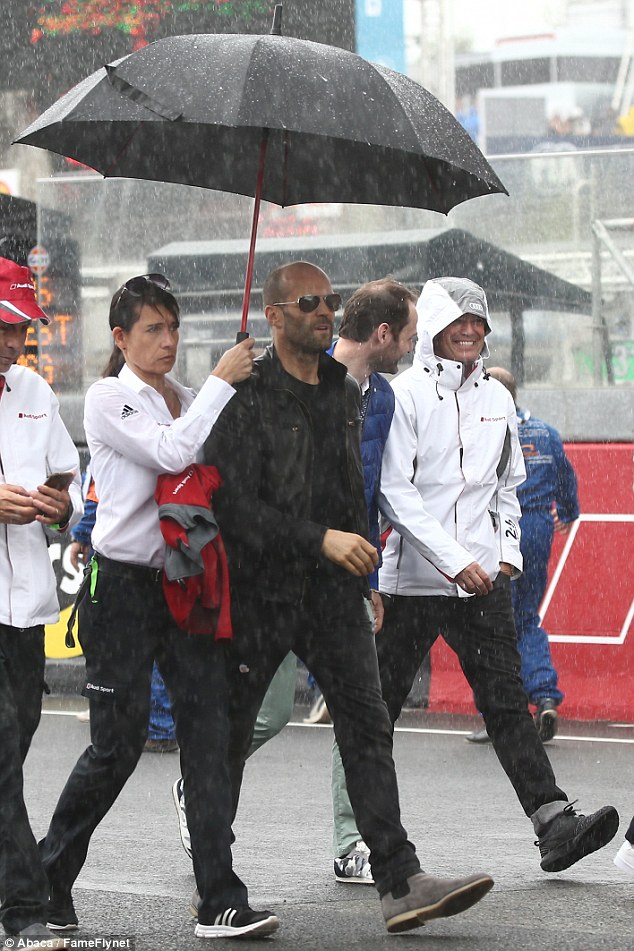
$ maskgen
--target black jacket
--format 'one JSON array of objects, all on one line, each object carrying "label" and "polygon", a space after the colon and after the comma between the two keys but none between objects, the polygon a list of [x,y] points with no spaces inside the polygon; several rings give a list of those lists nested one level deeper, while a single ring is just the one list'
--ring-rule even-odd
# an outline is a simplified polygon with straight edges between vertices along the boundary
[{"label": "black jacket", "polygon": [[[242,588],[269,600],[290,603],[301,601],[307,576],[320,561],[320,547],[327,527],[310,521],[313,466],[319,465],[319,447],[315,446],[308,412],[301,400],[286,387],[286,375],[272,345],[262,356],[255,360],[252,377],[235,387],[237,391],[220,416],[205,445],[205,461],[218,467],[224,483],[214,496],[214,507],[227,551],[232,588]],[[322,384],[327,383],[334,418],[339,420],[346,447],[348,499],[344,501],[356,533],[369,537],[360,449],[361,418],[359,386],[342,365],[325,354],[320,356],[319,374]]]}]

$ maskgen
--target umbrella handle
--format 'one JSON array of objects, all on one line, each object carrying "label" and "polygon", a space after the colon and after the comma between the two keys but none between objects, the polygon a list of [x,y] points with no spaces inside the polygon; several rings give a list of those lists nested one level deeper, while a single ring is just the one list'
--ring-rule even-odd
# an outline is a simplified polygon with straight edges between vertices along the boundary
[{"label": "umbrella handle", "polygon": [[249,338],[249,333],[245,331],[239,331],[236,335],[236,345],[244,340]]},{"label": "umbrella handle", "polygon": [[253,271],[255,247],[260,206],[265,167],[265,162],[269,130],[265,127],[262,131],[259,154],[259,159],[253,215],[244,289],[243,304],[241,320],[240,333],[245,333],[248,313]]}]

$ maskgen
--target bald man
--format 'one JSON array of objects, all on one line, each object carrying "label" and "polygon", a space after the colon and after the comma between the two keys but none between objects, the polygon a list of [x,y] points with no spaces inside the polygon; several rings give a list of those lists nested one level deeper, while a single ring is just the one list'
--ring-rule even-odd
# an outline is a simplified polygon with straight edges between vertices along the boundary
[{"label": "bald man", "polygon": [[229,756],[236,808],[243,772],[257,714],[269,684],[282,659],[292,650],[315,676],[331,713],[359,832],[371,850],[371,865],[388,932],[417,928],[427,920],[459,913],[481,899],[494,884],[488,875],[472,875],[454,880],[440,879],[421,872],[419,861],[402,825],[392,750],[392,728],[381,694],[374,638],[364,601],[370,594],[368,577],[378,562],[377,548],[368,540],[368,519],[360,452],[361,415],[359,386],[343,365],[325,353],[332,341],[335,314],[342,301],[324,271],[307,262],[292,262],[273,271],[264,283],[263,298],[273,343],[255,362],[252,378],[238,387],[229,412],[223,412],[205,446],[205,462],[218,466],[224,484],[215,497],[215,510],[227,551],[231,580],[233,638],[228,647],[231,734]]}]

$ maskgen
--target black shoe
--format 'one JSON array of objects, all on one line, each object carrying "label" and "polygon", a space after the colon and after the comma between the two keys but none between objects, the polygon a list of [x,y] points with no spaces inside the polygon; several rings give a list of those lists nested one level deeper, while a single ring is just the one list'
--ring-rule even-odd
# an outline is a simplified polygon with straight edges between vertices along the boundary
[{"label": "black shoe", "polygon": [[247,936],[256,937],[265,937],[276,931],[279,926],[279,919],[272,913],[268,911],[255,911],[247,907],[237,909],[229,908],[217,915],[214,919],[213,923],[205,924],[198,921],[195,927],[195,936],[201,938],[211,938],[222,937],[227,938]]},{"label": "black shoe", "polygon": [[75,910],[71,894],[61,893],[52,888],[50,895],[49,903],[47,913],[47,927],[54,931],[73,931],[78,929],[78,919]]},{"label": "black shoe", "polygon": [[172,788],[173,798],[178,817],[180,838],[183,847],[189,858],[192,858],[191,840],[187,820],[182,778],[178,778],[175,782]]},{"label": "black shoe", "polygon": [[556,708],[557,705],[555,700],[551,698],[539,698],[536,703],[537,709],[535,715],[535,723],[540,737],[543,743],[551,741],[555,736],[557,732],[558,720],[558,716]]},{"label": "black shoe", "polygon": [[303,719],[303,722],[309,724],[317,724],[321,723],[325,724],[332,723],[331,718],[323,695],[319,694],[312,707],[307,717]]},{"label": "black shoe", "polygon": [[69,939],[60,937],[54,934],[41,922],[30,924],[16,935],[5,937],[2,947],[5,951],[13,951],[17,948],[31,949],[31,951],[39,951],[44,948],[48,951],[61,951],[68,946]]},{"label": "black shoe", "polygon": [[541,868],[547,872],[557,872],[568,868],[587,855],[606,845],[616,834],[619,823],[619,817],[616,809],[611,806],[606,806],[587,816],[577,813],[573,808],[574,803],[570,803],[565,807],[563,812],[552,820],[543,834],[535,843],[539,848],[541,855]]},{"label": "black shoe", "polygon": [[147,739],[144,746],[144,752],[163,753],[175,752],[179,750],[179,746],[176,739]]},{"label": "black shoe", "polygon": [[418,699],[409,697],[404,701],[402,709],[405,710],[424,710],[428,709],[429,704],[427,700],[423,699]]},{"label": "black shoe", "polygon": [[465,736],[465,740],[471,743],[478,744],[484,744],[492,742],[490,738],[485,727],[484,726],[481,730],[473,732]]}]

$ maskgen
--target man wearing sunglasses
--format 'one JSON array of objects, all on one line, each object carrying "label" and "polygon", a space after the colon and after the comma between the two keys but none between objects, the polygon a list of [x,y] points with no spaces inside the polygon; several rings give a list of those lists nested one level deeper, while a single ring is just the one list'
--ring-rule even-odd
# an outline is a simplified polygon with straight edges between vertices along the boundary
[{"label": "man wearing sunglasses", "polygon": [[324,271],[306,262],[295,262],[272,271],[263,287],[265,315],[272,332],[272,343],[254,363],[252,378],[237,386],[235,399],[224,409],[205,446],[205,457],[217,463],[224,483],[214,502],[227,551],[232,585],[233,640],[227,651],[231,730],[229,753],[235,808],[258,711],[274,672],[290,650],[300,657],[318,681],[334,723],[359,832],[371,850],[372,869],[388,931],[397,932],[420,926],[428,919],[460,913],[483,897],[494,883],[486,874],[445,881],[424,873],[401,822],[389,717],[381,696],[373,634],[363,599],[369,597],[368,577],[378,562],[377,550],[369,540],[360,450],[361,413],[359,386],[342,365],[325,353],[332,340],[335,312],[340,303]]}]

